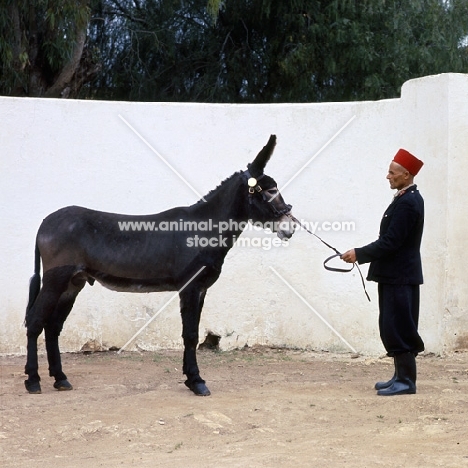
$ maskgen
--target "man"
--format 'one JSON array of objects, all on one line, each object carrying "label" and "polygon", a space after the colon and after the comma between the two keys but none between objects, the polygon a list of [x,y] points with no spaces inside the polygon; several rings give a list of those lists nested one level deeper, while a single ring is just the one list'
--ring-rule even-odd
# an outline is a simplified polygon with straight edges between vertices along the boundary
[{"label": "man", "polygon": [[424,344],[418,332],[419,306],[419,288],[423,281],[420,250],[424,221],[424,201],[413,181],[424,163],[404,149],[400,149],[390,164],[387,177],[391,188],[397,190],[393,200],[385,212],[381,221],[379,238],[366,246],[349,250],[340,257],[347,263],[370,263],[367,279],[378,283],[379,307],[379,325],[380,335],[388,356],[394,358],[395,374],[388,382],[377,382],[375,386],[378,395],[387,396],[416,393],[416,355],[424,350]]}]

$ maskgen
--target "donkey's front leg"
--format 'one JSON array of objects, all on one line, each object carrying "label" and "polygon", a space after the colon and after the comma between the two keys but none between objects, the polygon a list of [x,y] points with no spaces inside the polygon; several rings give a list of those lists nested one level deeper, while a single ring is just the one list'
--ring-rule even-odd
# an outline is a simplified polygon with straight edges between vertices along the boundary
[{"label": "donkey's front leg", "polygon": [[206,291],[196,286],[191,287],[189,286],[180,293],[181,304],[180,302],[183,329],[182,334],[184,345],[183,372],[187,378],[185,385],[197,395],[202,396],[207,396],[211,394],[204,381],[200,376],[196,356],[196,350],[199,339],[198,331],[201,313],[202,308]]}]

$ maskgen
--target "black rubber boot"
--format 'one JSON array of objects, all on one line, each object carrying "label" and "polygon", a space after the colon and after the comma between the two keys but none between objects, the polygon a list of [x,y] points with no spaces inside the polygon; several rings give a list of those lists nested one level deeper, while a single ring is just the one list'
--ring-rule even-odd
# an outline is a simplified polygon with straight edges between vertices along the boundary
[{"label": "black rubber boot", "polygon": [[388,381],[381,381],[376,383],[375,385],[375,389],[378,390],[384,389],[390,387],[396,379],[397,377],[397,370],[395,358],[393,358],[394,360],[394,367],[395,369],[393,377]]},{"label": "black rubber boot", "polygon": [[393,383],[389,387],[379,390],[376,394],[383,396],[389,396],[405,394],[416,394],[416,360],[413,353],[405,353],[395,356],[396,372],[397,376]]}]

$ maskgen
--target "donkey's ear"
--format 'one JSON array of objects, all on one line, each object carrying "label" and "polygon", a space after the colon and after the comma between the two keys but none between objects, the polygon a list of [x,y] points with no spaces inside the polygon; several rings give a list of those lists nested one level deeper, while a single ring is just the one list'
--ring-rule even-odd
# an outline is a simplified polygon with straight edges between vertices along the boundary
[{"label": "donkey's ear", "polygon": [[276,135],[271,135],[268,142],[258,154],[253,162],[249,166],[250,173],[254,177],[258,177],[263,173],[264,169],[272,154],[276,144]]}]

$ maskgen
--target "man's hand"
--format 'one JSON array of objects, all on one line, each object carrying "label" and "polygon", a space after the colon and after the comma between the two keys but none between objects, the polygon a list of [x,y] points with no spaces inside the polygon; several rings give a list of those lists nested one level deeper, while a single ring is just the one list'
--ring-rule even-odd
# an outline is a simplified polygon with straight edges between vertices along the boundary
[{"label": "man's hand", "polygon": [[355,250],[354,249],[350,249],[352,250],[349,250],[343,254],[342,254],[340,258],[344,261],[348,263],[355,263],[357,259],[356,258]]}]

